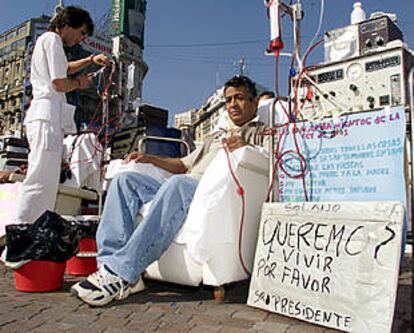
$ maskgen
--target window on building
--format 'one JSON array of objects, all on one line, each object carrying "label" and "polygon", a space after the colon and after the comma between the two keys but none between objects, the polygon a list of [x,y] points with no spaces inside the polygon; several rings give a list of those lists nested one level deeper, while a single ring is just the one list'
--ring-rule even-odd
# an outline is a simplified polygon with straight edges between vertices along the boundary
[{"label": "window on building", "polygon": [[18,29],[17,35],[18,34],[20,36],[22,36],[26,34],[27,29],[26,25],[23,26]]},{"label": "window on building", "polygon": [[35,25],[35,29],[40,31],[40,33],[41,33],[48,29],[49,23],[45,23],[41,22],[40,23],[36,23]]},{"label": "window on building", "polygon": [[5,36],[6,38],[6,40],[10,40],[15,38],[17,34],[16,31],[17,30],[14,30],[10,32]]},{"label": "window on building", "polygon": [[22,39],[21,39],[16,42],[17,48],[19,50],[25,50],[26,46],[26,42],[24,38]]},{"label": "window on building", "polygon": [[[9,69],[7,66],[4,70],[4,74],[3,79],[5,85],[7,85],[7,84],[9,77]],[[6,86],[5,87],[6,89]]]}]

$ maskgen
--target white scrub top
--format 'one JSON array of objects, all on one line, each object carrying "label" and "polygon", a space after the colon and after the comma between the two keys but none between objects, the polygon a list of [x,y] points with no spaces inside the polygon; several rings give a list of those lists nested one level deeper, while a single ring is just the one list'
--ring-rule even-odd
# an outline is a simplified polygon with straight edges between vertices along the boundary
[{"label": "white scrub top", "polygon": [[67,77],[68,63],[63,47],[62,39],[57,33],[51,32],[46,32],[39,37],[35,45],[32,57],[31,70],[31,81],[33,88],[33,99],[25,119],[26,124],[36,120],[43,120],[48,121],[53,124],[60,124],[60,127],[67,133],[71,133],[76,132],[76,127],[74,121],[74,115],[75,107],[66,103],[66,97],[64,92],[58,92],[54,87],[52,83],[54,79],[63,79]]}]

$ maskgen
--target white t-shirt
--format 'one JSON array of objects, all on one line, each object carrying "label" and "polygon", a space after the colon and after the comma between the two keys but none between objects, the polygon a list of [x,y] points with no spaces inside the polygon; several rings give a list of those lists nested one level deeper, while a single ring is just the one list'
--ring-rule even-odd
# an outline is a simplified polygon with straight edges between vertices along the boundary
[{"label": "white t-shirt", "polygon": [[66,97],[64,92],[58,92],[54,87],[52,82],[56,79],[67,79],[68,61],[64,52],[62,39],[59,35],[53,32],[47,32],[40,36],[35,45],[32,58],[31,69],[31,81],[33,88],[33,100],[25,118],[25,124],[39,120],[48,121],[51,125],[62,129],[67,133],[76,133],[76,128],[74,118],[75,106],[66,103]]},{"label": "white t-shirt", "polygon": [[51,99],[66,102],[65,93],[56,91],[51,82],[56,79],[62,79],[67,77],[68,66],[68,62],[63,48],[63,44],[61,38],[57,33],[51,32],[46,32],[39,37],[35,45],[32,57],[31,68],[31,81],[33,88],[33,99]]}]

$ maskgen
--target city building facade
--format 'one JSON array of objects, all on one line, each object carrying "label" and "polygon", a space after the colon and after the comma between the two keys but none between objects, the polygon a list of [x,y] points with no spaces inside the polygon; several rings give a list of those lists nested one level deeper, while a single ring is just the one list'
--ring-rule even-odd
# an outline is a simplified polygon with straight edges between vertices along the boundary
[{"label": "city building facade", "polygon": [[208,140],[216,128],[221,114],[226,110],[225,106],[224,97],[224,87],[221,87],[214,92],[198,110],[196,114],[196,119],[194,123],[193,123],[195,135],[195,140],[198,141]]},{"label": "city building facade", "polygon": [[192,127],[192,125],[194,121],[195,114],[197,111],[197,109],[192,109],[180,113],[176,113],[174,116],[174,127],[178,129],[180,129]]},{"label": "city building facade", "polygon": [[8,134],[21,137],[22,133],[22,121],[26,110],[30,102],[31,88],[29,80],[30,72],[30,59],[34,43],[38,36],[47,30],[49,23],[50,17],[46,16],[30,19],[0,34],[0,134]]}]

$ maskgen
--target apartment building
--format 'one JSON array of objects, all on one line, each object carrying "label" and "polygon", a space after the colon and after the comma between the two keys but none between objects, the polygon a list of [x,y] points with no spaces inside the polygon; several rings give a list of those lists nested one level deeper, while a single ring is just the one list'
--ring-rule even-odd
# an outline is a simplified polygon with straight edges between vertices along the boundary
[{"label": "apartment building", "polygon": [[22,129],[22,121],[26,110],[30,102],[31,87],[28,79],[30,74],[30,58],[34,43],[38,36],[47,30],[49,23],[50,17],[46,16],[30,19],[0,34],[0,134],[10,134],[20,136]]}]

